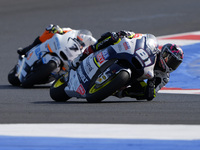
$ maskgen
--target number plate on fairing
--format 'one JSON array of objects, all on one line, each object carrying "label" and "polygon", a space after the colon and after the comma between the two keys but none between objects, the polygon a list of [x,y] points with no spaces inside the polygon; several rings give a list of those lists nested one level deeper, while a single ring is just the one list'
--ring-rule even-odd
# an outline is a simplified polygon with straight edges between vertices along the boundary
[{"label": "number plate on fairing", "polygon": [[94,54],[89,55],[85,60],[84,60],[82,64],[81,64],[85,72],[89,79],[93,79],[92,78],[98,69],[98,67],[95,63],[94,58]]}]

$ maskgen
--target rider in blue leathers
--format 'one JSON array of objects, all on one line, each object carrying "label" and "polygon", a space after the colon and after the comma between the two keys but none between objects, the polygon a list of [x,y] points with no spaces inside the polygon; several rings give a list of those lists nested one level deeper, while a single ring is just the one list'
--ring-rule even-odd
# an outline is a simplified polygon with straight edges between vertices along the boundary
[{"label": "rider in blue leathers", "polygon": [[[170,74],[172,71],[176,70],[178,66],[182,63],[183,57],[183,53],[182,49],[174,44],[165,44],[162,48],[161,50],[158,50],[156,63],[154,69],[154,76],[146,82],[144,81],[132,81],[129,86],[122,89],[112,95],[116,96],[120,98],[125,97],[131,97],[140,100],[144,99],[151,100],[156,97],[156,93],[164,86],[168,83]],[[129,31],[121,31],[119,32],[108,32],[102,35],[100,39],[98,39],[96,43],[92,45],[85,49],[85,51],[72,61],[72,67],[75,69],[79,66],[80,62],[84,59],[90,54],[94,52],[102,49],[107,47],[107,46],[116,44],[117,43],[123,38],[133,38],[138,35],[133,32]]]}]

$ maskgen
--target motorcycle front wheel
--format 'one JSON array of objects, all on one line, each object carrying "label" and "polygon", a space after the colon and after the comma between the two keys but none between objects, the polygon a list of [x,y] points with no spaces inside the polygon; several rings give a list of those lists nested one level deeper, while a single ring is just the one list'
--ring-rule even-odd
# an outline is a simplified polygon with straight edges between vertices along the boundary
[{"label": "motorcycle front wheel", "polygon": [[21,83],[16,75],[17,65],[9,72],[8,77],[8,79],[9,83],[13,85],[14,86],[20,86]]},{"label": "motorcycle front wheel", "polygon": [[52,85],[51,84],[50,91],[50,96],[54,101],[59,102],[65,102],[69,99],[72,97],[70,97],[66,94],[64,90],[67,85],[67,84],[63,79],[63,77],[59,77],[61,78],[56,79]]},{"label": "motorcycle front wheel", "polygon": [[114,77],[113,76],[111,80],[110,78],[107,82],[104,83],[100,86],[96,85],[96,83],[93,84],[89,90],[88,94],[87,92],[87,96],[86,98],[89,103],[98,103],[102,101],[104,99],[111,95],[116,91],[123,87],[130,79],[130,77],[129,73],[125,71],[122,71]]},{"label": "motorcycle front wheel", "polygon": [[48,77],[52,74],[50,73],[57,68],[57,66],[56,62],[52,61],[50,61],[46,64],[42,64],[42,65],[38,67],[36,71],[32,72],[27,75],[22,83],[22,87],[26,88],[30,88],[31,87],[35,84],[41,83],[48,78],[50,78]]}]

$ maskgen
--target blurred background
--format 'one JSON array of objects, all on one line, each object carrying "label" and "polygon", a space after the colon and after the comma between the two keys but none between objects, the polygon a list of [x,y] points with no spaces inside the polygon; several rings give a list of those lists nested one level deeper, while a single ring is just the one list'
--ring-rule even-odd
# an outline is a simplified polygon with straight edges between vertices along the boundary
[{"label": "blurred background", "polygon": [[62,27],[70,27],[74,29],[89,29],[97,40],[104,32],[110,31],[131,30],[138,33],[151,33],[157,36],[194,31],[199,30],[200,19],[199,16],[200,12],[199,8],[200,4],[199,0],[184,1],[180,0],[136,0],[100,0],[102,1],[94,0],[40,0],[0,0],[0,25],[1,29],[0,38],[0,45],[1,53],[0,57],[1,69],[2,67],[0,82],[7,85],[7,73],[15,63],[17,58],[17,54],[16,51],[18,47],[23,47],[33,42],[34,39],[44,31],[45,27],[51,24],[56,24]]}]

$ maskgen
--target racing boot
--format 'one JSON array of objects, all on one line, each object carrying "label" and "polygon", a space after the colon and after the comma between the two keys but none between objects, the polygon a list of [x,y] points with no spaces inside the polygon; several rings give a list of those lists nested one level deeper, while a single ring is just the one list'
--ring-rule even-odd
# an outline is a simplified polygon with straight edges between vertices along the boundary
[{"label": "racing boot", "polygon": [[38,36],[31,45],[28,46],[24,48],[18,48],[17,53],[20,55],[24,55],[31,49],[35,46],[39,44],[41,44],[41,42],[39,38],[39,36]]},{"label": "racing boot", "polygon": [[127,97],[136,98],[137,100],[141,100],[145,98],[146,98],[145,95],[145,91],[147,84],[143,81],[139,81],[141,82],[134,82],[132,86],[125,87],[120,90],[117,91],[112,95],[117,97],[120,98]]},{"label": "racing boot", "polygon": [[122,98],[125,97],[124,90],[121,90],[117,91],[111,95],[118,97],[118,98]]},{"label": "racing boot", "polygon": [[82,53],[74,59],[71,63],[71,65],[72,69],[76,70],[82,61],[90,54],[94,52],[93,47],[91,44],[90,46],[85,49],[83,53]]},{"label": "racing boot", "polygon": [[127,97],[136,98],[136,99],[141,98],[141,94],[143,97],[143,93],[141,92],[139,93],[133,92],[131,87],[121,90],[117,91],[114,93],[113,92],[113,96],[115,96],[119,98]]}]

